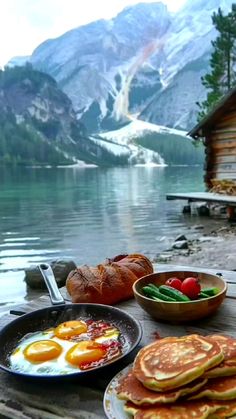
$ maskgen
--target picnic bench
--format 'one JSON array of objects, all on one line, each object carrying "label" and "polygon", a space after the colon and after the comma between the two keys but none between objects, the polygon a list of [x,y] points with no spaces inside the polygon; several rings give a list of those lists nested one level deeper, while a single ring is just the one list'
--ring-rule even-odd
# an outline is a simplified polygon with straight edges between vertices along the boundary
[{"label": "picnic bench", "polygon": [[[20,379],[1,370],[0,375],[0,418],[23,419],[59,419],[63,418],[70,419],[105,419],[103,408],[103,396],[105,388],[114,375],[133,361],[134,357],[140,348],[159,337],[172,336],[179,336],[187,334],[196,333],[205,335],[211,333],[223,333],[236,337],[236,272],[186,266],[180,266],[165,264],[156,264],[153,269],[157,272],[176,270],[199,271],[215,274],[220,272],[228,285],[227,297],[217,312],[211,317],[190,324],[178,325],[163,323],[153,320],[133,299],[116,305],[140,321],[143,329],[143,335],[141,343],[130,356],[102,370],[93,378],[58,381],[54,380],[47,382],[40,380]],[[13,308],[9,314],[0,317],[0,328],[16,318],[17,313],[33,311],[51,305],[49,297],[45,295],[27,303]],[[61,288],[62,295],[69,301],[65,288]]]}]

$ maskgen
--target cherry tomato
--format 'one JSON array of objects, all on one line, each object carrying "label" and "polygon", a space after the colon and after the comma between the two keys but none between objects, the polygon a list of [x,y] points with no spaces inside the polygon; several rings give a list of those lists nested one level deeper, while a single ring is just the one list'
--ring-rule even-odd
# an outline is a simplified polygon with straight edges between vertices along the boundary
[{"label": "cherry tomato", "polygon": [[193,277],[189,277],[185,279],[184,279],[183,283],[182,281],[181,291],[191,299],[197,299],[199,292],[200,294],[201,288],[200,284],[197,278]]},{"label": "cherry tomato", "polygon": [[180,291],[181,290],[182,282],[179,278],[175,277],[171,277],[173,278],[169,278],[165,283],[165,284],[174,288]]}]

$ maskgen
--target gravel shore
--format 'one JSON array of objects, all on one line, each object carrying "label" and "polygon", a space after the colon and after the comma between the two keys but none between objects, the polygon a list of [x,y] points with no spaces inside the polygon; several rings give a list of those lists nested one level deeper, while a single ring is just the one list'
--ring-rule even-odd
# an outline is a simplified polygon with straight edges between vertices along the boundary
[{"label": "gravel shore", "polygon": [[231,224],[226,220],[222,220],[222,225],[212,229],[210,217],[207,225],[200,230],[198,237],[193,240],[187,240],[187,249],[179,250],[169,249],[162,255],[157,256],[154,260],[156,262],[165,262],[170,264],[187,265],[191,265],[195,267],[204,267],[228,270],[236,270],[236,224]]}]

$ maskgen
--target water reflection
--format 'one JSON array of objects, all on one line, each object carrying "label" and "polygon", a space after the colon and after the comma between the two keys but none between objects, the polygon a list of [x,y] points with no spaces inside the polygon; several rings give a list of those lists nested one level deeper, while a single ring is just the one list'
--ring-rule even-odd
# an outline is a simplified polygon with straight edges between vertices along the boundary
[{"label": "water reflection", "polygon": [[16,298],[22,298],[26,292],[23,280],[24,268],[43,261],[49,261],[64,257],[72,258],[79,264],[96,264],[107,258],[120,253],[141,252],[151,256],[166,248],[176,235],[187,230],[186,219],[181,212],[183,203],[176,201],[166,201],[165,196],[166,192],[189,191],[199,191],[204,190],[202,178],[203,174],[201,167],[132,167],[106,169],[90,168],[86,169],[64,168],[57,169],[5,168],[0,171],[0,286],[1,292],[0,301],[9,301]]}]

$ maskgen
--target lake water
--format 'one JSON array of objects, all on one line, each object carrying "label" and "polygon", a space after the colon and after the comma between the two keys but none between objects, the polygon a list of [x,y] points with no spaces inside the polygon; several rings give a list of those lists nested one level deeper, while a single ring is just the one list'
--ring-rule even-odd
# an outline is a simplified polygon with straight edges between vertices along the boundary
[{"label": "lake water", "polygon": [[138,167],[102,169],[98,168],[1,168],[0,181],[0,304],[24,301],[26,294],[26,287],[24,281],[24,268],[44,261],[48,262],[61,258],[70,258],[79,264],[99,264],[106,258],[122,253],[141,252],[151,257],[169,247],[178,234],[187,232],[191,223],[197,223],[190,217],[182,214],[183,201],[166,201],[165,194],[170,192],[204,191],[202,167]]}]

